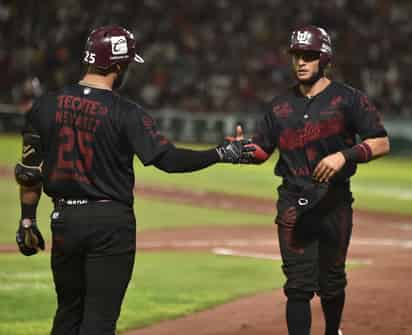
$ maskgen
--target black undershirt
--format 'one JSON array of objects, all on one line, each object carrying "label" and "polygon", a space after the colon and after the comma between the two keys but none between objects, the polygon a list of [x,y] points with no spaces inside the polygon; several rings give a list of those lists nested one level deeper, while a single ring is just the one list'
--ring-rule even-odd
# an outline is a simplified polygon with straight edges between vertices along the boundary
[{"label": "black undershirt", "polygon": [[218,162],[219,161],[219,157],[215,149],[206,150],[202,151],[197,151],[186,149],[172,147],[171,149],[166,152],[157,160],[152,164],[159,169],[164,171],[170,173],[188,172],[195,171],[205,168]]}]

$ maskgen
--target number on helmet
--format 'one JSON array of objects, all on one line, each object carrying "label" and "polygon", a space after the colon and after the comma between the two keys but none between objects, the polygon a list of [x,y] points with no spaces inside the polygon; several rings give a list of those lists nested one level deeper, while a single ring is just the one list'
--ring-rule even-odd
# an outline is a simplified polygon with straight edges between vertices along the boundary
[{"label": "number on helmet", "polygon": [[91,64],[94,64],[96,60],[96,54],[92,52],[86,51],[85,52],[84,62]]}]

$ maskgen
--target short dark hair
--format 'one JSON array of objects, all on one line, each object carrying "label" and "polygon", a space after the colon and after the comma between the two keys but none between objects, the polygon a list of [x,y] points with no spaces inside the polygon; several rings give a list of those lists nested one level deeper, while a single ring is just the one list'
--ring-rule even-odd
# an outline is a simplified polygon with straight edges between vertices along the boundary
[{"label": "short dark hair", "polygon": [[103,69],[96,66],[92,64],[88,64],[86,70],[86,72],[92,74],[96,74],[105,76],[109,74],[110,73],[119,73],[126,69],[127,67],[127,65],[121,64],[115,64],[106,69]]}]

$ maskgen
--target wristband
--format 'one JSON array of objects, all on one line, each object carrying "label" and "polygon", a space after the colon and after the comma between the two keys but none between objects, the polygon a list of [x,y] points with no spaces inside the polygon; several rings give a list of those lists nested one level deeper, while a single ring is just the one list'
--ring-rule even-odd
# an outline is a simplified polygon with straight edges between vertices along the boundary
[{"label": "wristband", "polygon": [[254,148],[253,154],[251,159],[254,163],[259,164],[263,163],[264,162],[268,159],[270,155],[263,150],[260,146],[254,143],[250,143],[252,144],[247,144],[246,147],[250,147]]},{"label": "wristband", "polygon": [[21,217],[24,218],[35,218],[36,216],[37,204],[29,204],[21,203]]},{"label": "wristband", "polygon": [[367,143],[363,142],[345,150],[341,151],[347,162],[362,163],[370,161],[372,158],[372,149]]}]

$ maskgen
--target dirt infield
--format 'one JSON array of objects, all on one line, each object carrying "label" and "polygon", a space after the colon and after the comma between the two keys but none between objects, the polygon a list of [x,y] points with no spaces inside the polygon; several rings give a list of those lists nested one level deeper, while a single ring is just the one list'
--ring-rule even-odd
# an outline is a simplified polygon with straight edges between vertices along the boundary
[{"label": "dirt infield", "polygon": [[[412,333],[412,293],[409,286],[412,269],[410,260],[412,248],[412,221],[405,218],[392,220],[369,216],[367,220],[356,214],[352,243],[349,254],[350,258],[364,261],[371,264],[350,271],[346,305],[342,326],[344,334],[381,335],[408,335]],[[126,333],[128,335],[155,335],[186,334],[209,335],[270,335],[287,334],[284,319],[284,298],[280,289],[269,294],[262,294],[240,300],[203,312],[197,313],[181,319],[163,322],[151,327]],[[202,250],[212,252],[217,248],[251,254],[276,256],[277,250],[276,234],[272,225],[265,227],[204,227],[175,230],[144,232],[139,235],[137,247],[141,250]],[[322,335],[322,318],[318,299],[313,299],[313,335]]]},{"label": "dirt infield", "polygon": [[[381,335],[408,335],[412,333],[412,292],[409,287],[412,270],[410,258],[412,254],[412,218],[400,215],[376,214],[364,211],[356,211],[352,243],[348,257],[368,262],[371,264],[350,271],[346,305],[343,318],[342,327],[344,334]],[[240,300],[175,320],[162,322],[152,327],[126,333],[126,335],[164,335],[185,334],[208,335],[276,335],[287,334],[284,318],[284,297],[281,289],[268,294],[261,294]],[[266,227],[202,227],[161,231],[141,232],[138,237],[138,249],[143,250],[202,250],[212,252],[218,248],[248,254],[276,256],[278,251],[276,234],[272,223],[268,222]],[[274,201],[244,197],[230,197],[220,194],[186,192],[146,186],[137,192],[147,197],[160,198],[215,208],[226,208],[261,213],[274,213]],[[313,299],[313,335],[322,335],[322,316],[318,299]]]},{"label": "dirt infield", "polygon": [[[376,214],[364,211],[356,211],[352,242],[349,253],[349,258],[363,261],[370,264],[348,272],[349,284],[347,292],[347,302],[344,313],[342,327],[345,335],[412,335],[412,291],[409,286],[412,275],[412,218],[400,215]],[[162,322],[154,326],[125,333],[125,335],[233,335],[287,335],[284,318],[284,297],[281,289],[270,293],[241,299],[203,312],[196,313],[180,319]],[[278,251],[276,234],[272,223],[268,222],[268,226],[255,226],[201,227],[138,232],[138,249],[147,251],[172,250],[192,250],[208,252],[222,252],[240,254],[252,257],[276,257]],[[274,202],[270,200],[210,193],[179,191],[175,189],[145,186],[136,190],[140,196],[216,208],[235,209],[239,211],[274,214]],[[313,335],[323,335],[319,300],[313,299]],[[16,252],[16,246],[0,246],[0,251]],[[0,170],[0,175],[9,173]],[[269,277],[261,280],[271,280]]]}]

